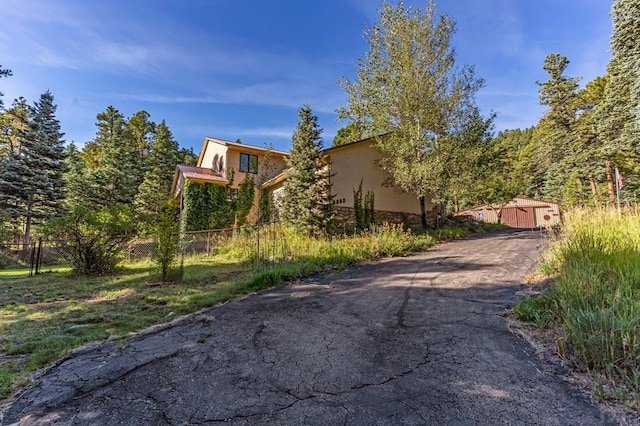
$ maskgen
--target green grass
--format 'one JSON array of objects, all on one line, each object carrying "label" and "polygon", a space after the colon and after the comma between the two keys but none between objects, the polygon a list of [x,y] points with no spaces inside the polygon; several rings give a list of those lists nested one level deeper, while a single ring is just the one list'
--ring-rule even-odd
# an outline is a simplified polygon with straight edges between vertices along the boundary
[{"label": "green grass", "polygon": [[600,397],[617,399],[631,409],[640,410],[640,217],[636,211],[625,211],[620,219],[615,211],[576,210],[567,214],[560,239],[551,247],[541,268],[543,272],[554,279],[550,289],[536,299],[525,299],[513,309],[519,318],[542,327],[556,327],[561,337],[558,343],[558,352],[579,369],[593,373],[598,385],[597,393]]},{"label": "green grass", "polygon": [[361,261],[387,256],[405,255],[428,248],[441,239],[464,235],[470,232],[463,227],[441,230],[433,234],[416,235],[393,226],[385,226],[361,235],[327,239],[309,239],[282,228],[265,228],[260,234],[260,246],[257,233],[241,232],[223,246],[215,256],[194,256],[185,258],[181,282],[158,283],[158,276],[150,261],[126,264],[117,275],[109,276],[74,276],[68,270],[29,277],[0,276],[0,397],[5,398],[27,383],[30,373],[47,365],[71,350],[90,342],[113,338],[125,338],[128,334],[225,301],[250,292],[279,285],[311,274],[340,269]]}]

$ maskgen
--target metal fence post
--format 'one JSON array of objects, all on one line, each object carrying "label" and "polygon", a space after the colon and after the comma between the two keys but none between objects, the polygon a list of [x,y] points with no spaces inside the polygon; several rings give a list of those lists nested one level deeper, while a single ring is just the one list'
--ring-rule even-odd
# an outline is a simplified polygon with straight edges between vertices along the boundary
[{"label": "metal fence post", "polygon": [[31,250],[30,259],[30,268],[29,275],[30,277],[34,275],[33,273],[34,271],[34,267],[36,247],[35,242],[32,242],[30,245]]},{"label": "metal fence post", "polygon": [[39,237],[38,244],[36,262],[35,269],[35,273],[36,275],[40,273],[41,272],[42,256],[42,237]]}]

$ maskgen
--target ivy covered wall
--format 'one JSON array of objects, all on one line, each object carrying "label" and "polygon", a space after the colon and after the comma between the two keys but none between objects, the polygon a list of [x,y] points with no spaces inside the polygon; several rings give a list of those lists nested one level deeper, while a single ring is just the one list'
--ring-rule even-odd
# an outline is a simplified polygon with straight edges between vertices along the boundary
[{"label": "ivy covered wall", "polygon": [[230,185],[220,186],[220,185],[197,183],[186,181],[183,189],[184,193],[182,216],[184,231],[190,231],[227,228],[245,224],[247,216],[252,207],[255,194],[255,184],[252,178],[248,176],[240,185],[237,191],[237,196],[232,194]]}]

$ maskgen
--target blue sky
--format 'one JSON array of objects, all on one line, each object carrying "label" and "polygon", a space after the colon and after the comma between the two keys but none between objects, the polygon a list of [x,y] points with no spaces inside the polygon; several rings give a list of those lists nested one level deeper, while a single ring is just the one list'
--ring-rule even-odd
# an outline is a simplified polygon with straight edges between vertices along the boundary
[{"label": "blue sky", "polygon": [[[8,107],[14,97],[23,96],[31,102],[50,89],[58,105],[57,115],[67,139],[81,146],[95,136],[95,116],[111,104],[128,116],[144,108],[155,122],[165,119],[180,145],[199,151],[205,135],[259,145],[272,144],[274,148],[288,150],[297,119],[297,108],[309,102],[324,130],[324,142],[327,147],[342,124],[336,121],[335,108],[344,105],[346,95],[336,82],[342,77],[353,79],[358,59],[368,50],[362,31],[376,19],[380,0],[108,0],[2,0],[0,11],[0,65],[13,70],[13,77],[0,80],[0,90]],[[495,130],[535,125],[544,110],[538,103],[536,80],[546,79],[542,64],[547,53],[557,52],[570,58],[569,75],[583,77],[582,85],[605,72],[609,58],[610,0],[438,0],[438,10],[455,18],[458,28],[454,38],[458,64],[475,65],[477,76],[486,79],[486,84],[476,98],[484,115],[496,111]],[[405,6],[425,7],[426,1],[407,0]]]}]

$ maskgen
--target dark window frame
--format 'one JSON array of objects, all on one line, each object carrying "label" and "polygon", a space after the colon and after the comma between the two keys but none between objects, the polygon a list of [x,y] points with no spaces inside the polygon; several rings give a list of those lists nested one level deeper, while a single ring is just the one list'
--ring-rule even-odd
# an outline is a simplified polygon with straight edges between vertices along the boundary
[{"label": "dark window frame", "polygon": [[[258,174],[258,156],[253,154],[240,153],[239,166],[239,171],[245,173]],[[244,159],[244,164],[242,163]]]}]

